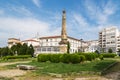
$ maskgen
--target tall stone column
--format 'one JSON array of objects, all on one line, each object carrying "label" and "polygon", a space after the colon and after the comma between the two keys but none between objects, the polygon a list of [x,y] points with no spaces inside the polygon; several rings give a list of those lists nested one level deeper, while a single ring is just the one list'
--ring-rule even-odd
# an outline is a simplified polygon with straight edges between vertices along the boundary
[{"label": "tall stone column", "polygon": [[65,10],[63,10],[62,19],[62,24],[61,37],[61,41],[59,42],[60,46],[60,52],[65,53],[67,52],[67,42],[68,44],[67,38],[66,25],[66,14]]}]

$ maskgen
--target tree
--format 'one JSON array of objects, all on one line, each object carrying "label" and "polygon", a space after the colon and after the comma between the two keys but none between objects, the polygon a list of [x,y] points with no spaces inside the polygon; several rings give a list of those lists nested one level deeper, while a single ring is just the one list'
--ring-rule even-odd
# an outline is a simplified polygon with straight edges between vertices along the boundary
[{"label": "tree", "polygon": [[112,53],[113,52],[111,48],[109,48],[108,51],[108,53]]},{"label": "tree", "polygon": [[34,54],[34,49],[32,45],[32,43],[27,49],[26,53],[27,55],[31,55],[33,58]]},{"label": "tree", "polygon": [[69,55],[70,51],[70,42],[68,40],[67,45],[67,52]]},{"label": "tree", "polygon": [[1,54],[1,49],[2,49],[0,46],[0,52]]},{"label": "tree", "polygon": [[119,48],[117,52],[120,52],[120,48]]},{"label": "tree", "polygon": [[119,47],[118,52],[117,50],[119,57],[120,55],[120,49]]},{"label": "tree", "polygon": [[11,49],[9,47],[8,50],[8,55],[14,56],[12,55],[14,55]]},{"label": "tree", "polygon": [[13,45],[11,48],[11,50],[13,54],[13,55],[17,55],[17,48],[18,50],[17,45]]},{"label": "tree", "polygon": [[9,49],[8,47],[3,47],[1,50],[1,57],[9,55],[9,51],[8,53]]},{"label": "tree", "polygon": [[99,54],[99,51],[97,50],[95,50],[95,53]]},{"label": "tree", "polygon": [[23,47],[23,52],[25,55],[28,47],[28,46],[25,42],[22,47]]},{"label": "tree", "polygon": [[22,55],[26,55],[26,52],[28,47],[26,43],[24,43],[19,49],[19,54]]},{"label": "tree", "polygon": [[21,49],[20,49],[22,46],[19,42],[16,46],[16,51],[17,55],[21,55]]},{"label": "tree", "polygon": [[32,56],[33,58],[34,54],[34,49],[31,43],[30,47],[31,53],[30,53]]}]

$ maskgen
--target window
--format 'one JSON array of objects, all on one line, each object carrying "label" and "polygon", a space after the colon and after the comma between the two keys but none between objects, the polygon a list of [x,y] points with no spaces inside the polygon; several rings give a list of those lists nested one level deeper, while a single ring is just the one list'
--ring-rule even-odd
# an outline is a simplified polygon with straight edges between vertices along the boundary
[{"label": "window", "polygon": [[117,40],[120,41],[120,39]]},{"label": "window", "polygon": [[120,45],[117,46],[120,47]]},{"label": "window", "polygon": [[115,38],[115,36],[111,36],[111,38]]},{"label": "window", "polygon": [[46,51],[46,48],[42,48],[42,51]]},{"label": "window", "polygon": [[41,51],[41,48],[37,48],[37,51]]},{"label": "window", "polygon": [[110,44],[110,42],[107,42],[107,44]]},{"label": "window", "polygon": [[51,51],[51,48],[47,48],[47,51]]},{"label": "window", "polygon": [[116,43],[113,41],[111,41],[111,43]]},{"label": "window", "polygon": [[60,51],[58,47],[55,47],[54,50],[55,52],[59,52]]}]

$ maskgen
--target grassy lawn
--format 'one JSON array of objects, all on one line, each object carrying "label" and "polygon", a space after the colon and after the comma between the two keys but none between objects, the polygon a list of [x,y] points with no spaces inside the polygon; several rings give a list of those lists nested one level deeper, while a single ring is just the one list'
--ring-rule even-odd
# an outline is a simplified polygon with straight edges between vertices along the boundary
[{"label": "grassy lawn", "polygon": [[0,59],[0,63],[11,62],[24,61],[31,61],[36,59],[37,58],[33,58],[21,59],[15,59],[3,60],[1,57]]},{"label": "grassy lawn", "polygon": [[[37,67],[37,70],[31,72],[34,73],[38,75],[41,74],[47,74],[51,73],[60,74],[67,74],[65,73],[69,74],[74,73],[89,72],[100,72],[104,70],[102,69],[104,69],[111,64],[115,62],[115,60],[109,60],[105,59],[107,60],[101,60],[103,61],[98,60],[90,62],[86,62],[78,64],[71,64],[57,63],[46,62],[42,63],[38,62],[34,60],[33,61],[29,63],[25,63],[25,64],[32,65]],[[6,67],[10,69],[16,68],[17,63],[16,65],[10,65]]]}]

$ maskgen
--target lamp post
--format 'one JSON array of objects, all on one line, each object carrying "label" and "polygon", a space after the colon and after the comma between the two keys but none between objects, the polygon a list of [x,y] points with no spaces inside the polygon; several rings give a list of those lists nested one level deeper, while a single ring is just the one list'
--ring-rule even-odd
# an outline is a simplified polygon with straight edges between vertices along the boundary
[{"label": "lamp post", "polygon": [[80,39],[81,43],[81,53],[83,51],[82,48],[82,43],[83,39]]}]

